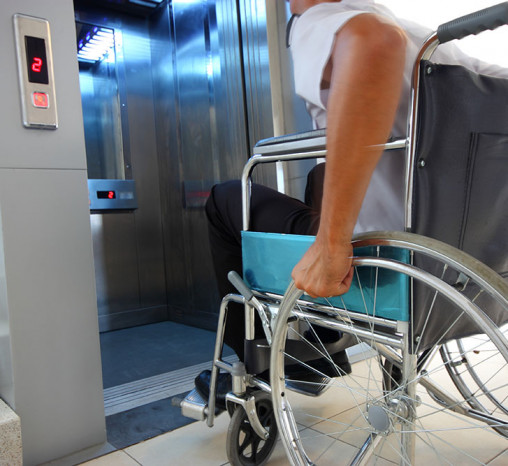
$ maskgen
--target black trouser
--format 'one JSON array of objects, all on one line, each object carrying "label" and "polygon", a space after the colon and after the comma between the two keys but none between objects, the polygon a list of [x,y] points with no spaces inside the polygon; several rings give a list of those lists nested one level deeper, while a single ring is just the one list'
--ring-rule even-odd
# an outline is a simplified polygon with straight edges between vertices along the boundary
[{"label": "black trouser", "polygon": [[[263,186],[253,184],[251,198],[250,229],[253,231],[310,235],[316,234],[319,224],[324,172],[324,164],[319,164],[308,175],[305,197],[305,203]],[[222,297],[229,293],[236,291],[227,278],[228,272],[232,270],[242,274],[241,232],[242,228],[241,187],[240,181],[234,180],[214,186],[206,205],[206,211],[209,222],[209,234],[212,255],[219,292]],[[237,354],[242,361],[244,357],[244,317],[243,306],[230,304],[228,314],[224,340]],[[256,335],[263,335],[259,319],[256,321]]]}]

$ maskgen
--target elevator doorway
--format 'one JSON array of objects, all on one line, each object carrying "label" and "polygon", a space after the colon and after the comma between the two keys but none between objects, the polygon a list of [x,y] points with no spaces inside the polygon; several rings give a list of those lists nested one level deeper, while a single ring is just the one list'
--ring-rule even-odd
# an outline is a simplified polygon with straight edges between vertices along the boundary
[{"label": "elevator doorway", "polygon": [[[132,209],[92,210],[91,215],[100,328],[101,332],[170,320],[207,329],[214,329],[220,299],[217,294],[208,244],[204,202],[211,187],[217,182],[239,177],[253,141],[273,135],[264,1],[248,2],[230,0],[186,1],[180,0],[151,2],[75,0],[78,47],[93,32],[113,38],[111,50],[95,61],[79,59],[89,177],[130,181],[135,184],[136,206]],[[266,176],[275,184],[275,174]],[[115,190],[106,188],[104,196]]]}]

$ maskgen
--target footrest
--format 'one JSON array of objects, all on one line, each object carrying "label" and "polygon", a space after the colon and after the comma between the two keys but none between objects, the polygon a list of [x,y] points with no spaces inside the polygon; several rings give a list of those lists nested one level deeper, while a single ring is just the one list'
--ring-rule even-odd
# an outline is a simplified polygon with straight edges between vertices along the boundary
[{"label": "footrest", "polygon": [[193,389],[185,398],[180,404],[181,412],[183,416],[202,421],[206,420],[207,401],[203,400],[203,399],[196,389]]},{"label": "footrest", "polygon": [[286,388],[295,392],[303,394],[308,396],[317,397],[326,391],[332,379],[325,377],[316,376],[311,378],[313,380],[305,381],[300,381],[286,380]]}]

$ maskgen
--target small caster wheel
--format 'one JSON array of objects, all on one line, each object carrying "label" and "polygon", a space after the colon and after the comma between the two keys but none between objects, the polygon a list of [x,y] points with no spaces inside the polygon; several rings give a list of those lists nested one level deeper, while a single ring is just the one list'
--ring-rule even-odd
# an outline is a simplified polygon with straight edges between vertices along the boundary
[{"label": "small caster wheel", "polygon": [[269,437],[265,440],[259,437],[253,429],[250,424],[246,413],[242,406],[237,405],[230,422],[227,434],[227,455],[230,462],[233,466],[257,466],[264,465],[268,460],[275,446],[277,435],[277,430],[276,419],[274,414],[270,395],[262,391],[258,391],[252,394],[255,398],[256,410],[261,424],[269,433]]}]

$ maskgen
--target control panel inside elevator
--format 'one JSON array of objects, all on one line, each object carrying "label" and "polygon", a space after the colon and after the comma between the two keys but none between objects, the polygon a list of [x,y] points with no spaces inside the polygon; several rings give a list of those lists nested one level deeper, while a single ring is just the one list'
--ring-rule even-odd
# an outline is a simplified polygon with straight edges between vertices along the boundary
[{"label": "control panel inside elevator", "polygon": [[49,22],[44,19],[18,14],[13,16],[17,59],[21,98],[23,125],[28,128],[56,129],[58,125],[53,68],[52,52]]}]

